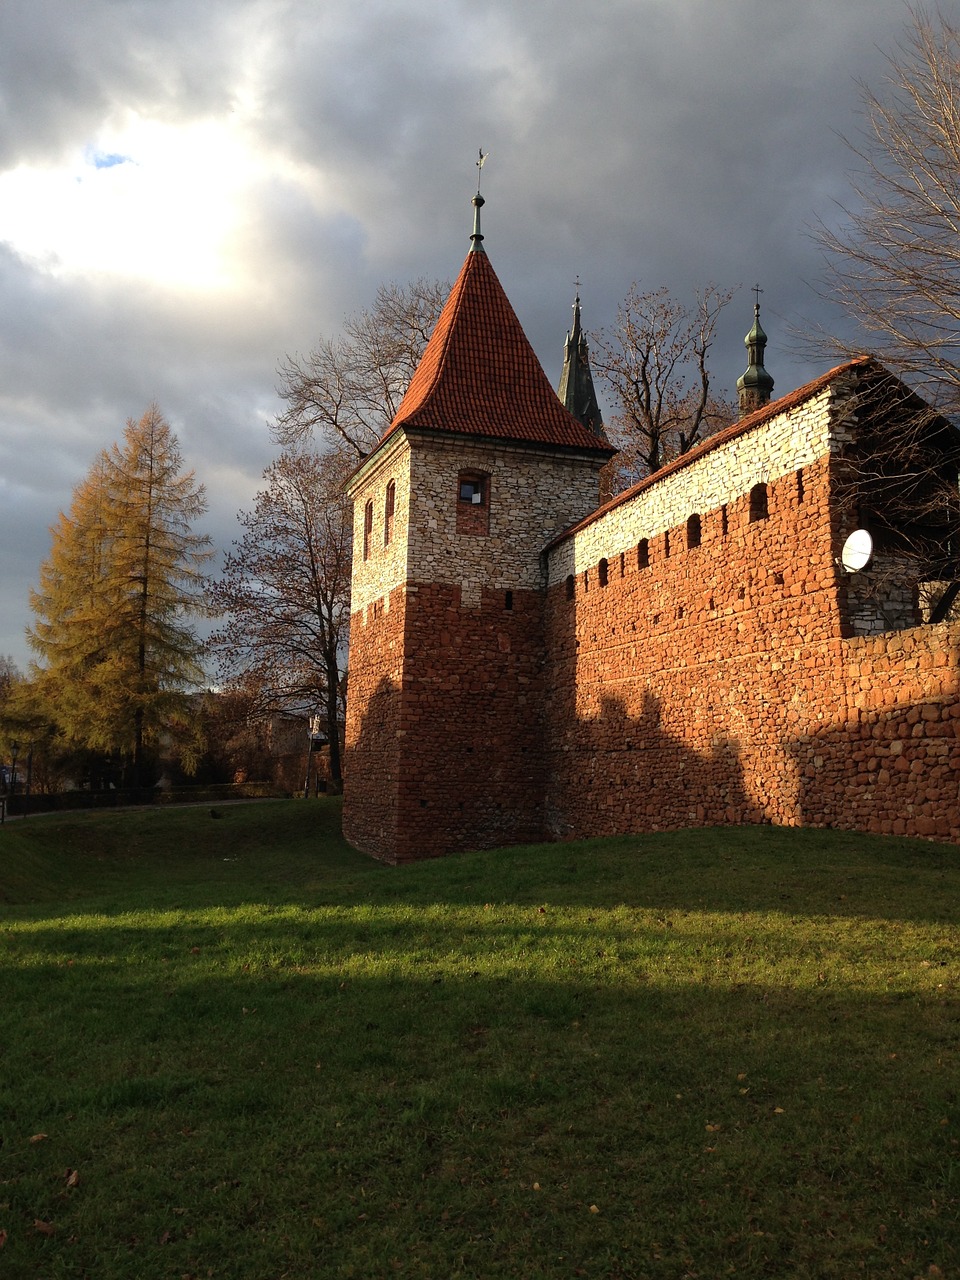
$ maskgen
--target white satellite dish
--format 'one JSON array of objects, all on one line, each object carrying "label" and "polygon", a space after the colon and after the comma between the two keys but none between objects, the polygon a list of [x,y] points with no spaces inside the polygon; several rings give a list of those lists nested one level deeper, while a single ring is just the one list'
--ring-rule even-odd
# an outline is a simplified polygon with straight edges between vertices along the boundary
[{"label": "white satellite dish", "polygon": [[857,529],[848,536],[843,545],[840,559],[845,572],[854,573],[864,568],[869,562],[873,553],[873,540],[869,532],[864,529]]}]

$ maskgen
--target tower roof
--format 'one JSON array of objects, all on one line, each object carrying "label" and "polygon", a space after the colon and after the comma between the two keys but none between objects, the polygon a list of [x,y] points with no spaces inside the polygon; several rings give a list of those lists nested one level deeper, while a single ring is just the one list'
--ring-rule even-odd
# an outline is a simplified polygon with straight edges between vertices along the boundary
[{"label": "tower roof", "polygon": [[615,451],[565,409],[551,386],[492,267],[479,234],[479,207],[471,247],[396,415],[382,440],[401,428],[424,429],[447,433],[497,438],[609,454]]},{"label": "tower roof", "polygon": [[600,438],[604,438],[601,414],[593,382],[587,343],[581,327],[580,297],[578,291],[573,306],[574,313],[573,328],[567,335],[564,351],[564,361],[558,391],[559,400],[583,425]]},{"label": "tower roof", "polygon": [[[742,399],[745,392],[752,392],[761,398],[761,402],[769,401],[774,385],[774,380],[764,366],[764,360],[767,337],[760,323],[759,314],[759,286],[756,286],[757,294],[754,310],[754,324],[744,339],[748,354],[748,368],[737,381],[737,387]],[[759,407],[755,404],[749,407]]]}]

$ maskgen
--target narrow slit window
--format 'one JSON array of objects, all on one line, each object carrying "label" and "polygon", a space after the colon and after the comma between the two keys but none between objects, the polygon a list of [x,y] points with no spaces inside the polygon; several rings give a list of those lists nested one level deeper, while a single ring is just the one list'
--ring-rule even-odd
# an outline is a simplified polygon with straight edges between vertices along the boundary
[{"label": "narrow slit window", "polygon": [[701,524],[701,518],[699,514],[694,513],[689,516],[687,523],[687,543],[688,549],[699,547],[701,544],[702,529]]},{"label": "narrow slit window", "polygon": [[572,600],[575,595],[575,579],[573,573],[567,576],[565,583],[565,592],[567,600]]},{"label": "narrow slit window", "polygon": [[608,582],[608,562],[606,558],[602,558],[599,562],[598,569],[598,579],[600,587],[606,587]]},{"label": "narrow slit window", "polygon": [[387,486],[385,498],[384,533],[384,545],[389,546],[393,538],[396,486],[392,479]]},{"label": "narrow slit window", "polygon": [[665,531],[664,536],[664,557],[669,558],[671,554],[671,544],[669,531]]},{"label": "narrow slit window", "polygon": [[648,539],[644,538],[639,541],[637,548],[637,565],[638,569],[645,569],[649,567],[649,544]]},{"label": "narrow slit window", "polygon": [[373,503],[370,499],[366,504],[364,510],[363,545],[363,558],[365,561],[370,558],[371,548],[371,542],[373,527]]},{"label": "narrow slit window", "polygon": [[798,504],[803,504],[805,497],[805,493],[803,473],[802,469],[798,469],[796,473],[796,486],[797,500]]}]

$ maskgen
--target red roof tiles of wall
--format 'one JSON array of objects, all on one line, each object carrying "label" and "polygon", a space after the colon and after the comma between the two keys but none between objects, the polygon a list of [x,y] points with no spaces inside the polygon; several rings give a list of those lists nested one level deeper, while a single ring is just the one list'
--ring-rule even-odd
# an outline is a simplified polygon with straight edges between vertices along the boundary
[{"label": "red roof tiles of wall", "polygon": [[552,445],[609,454],[614,451],[565,409],[549,382],[484,251],[479,250],[468,255],[395,418],[383,439],[402,426]]}]

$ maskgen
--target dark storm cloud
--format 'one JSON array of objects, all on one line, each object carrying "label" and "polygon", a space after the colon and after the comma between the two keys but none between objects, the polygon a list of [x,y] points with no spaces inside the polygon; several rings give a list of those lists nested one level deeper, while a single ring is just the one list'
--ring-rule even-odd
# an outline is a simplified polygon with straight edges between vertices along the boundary
[{"label": "dark storm cloud", "polygon": [[485,247],[550,377],[556,381],[575,277],[579,275],[587,325],[609,324],[632,279],[690,296],[706,280],[742,286],[716,347],[719,380],[731,389],[744,364],[742,338],[751,321],[750,284],[761,282],[770,369],[783,393],[823,367],[788,347],[787,326],[823,320],[826,308],[810,286],[821,270],[807,227],[845,196],[851,159],[837,134],[856,131],[857,77],[879,84],[883,62],[909,15],[899,0],[809,0],[805,4],[752,0],[608,0],[592,7],[568,0],[322,0],[8,0],[0,9],[0,174],[21,165],[53,165],[69,155],[124,154],[101,136],[105,126],[130,114],[171,125],[205,119],[235,124],[255,164],[243,182],[244,204],[228,246],[245,282],[231,291],[184,291],[165,281],[72,272],[56,262],[38,264],[0,244],[0,530],[0,649],[23,661],[28,589],[48,548],[47,529],[98,451],[119,437],[126,419],[158,400],[211,499],[208,527],[222,546],[236,534],[236,508],[249,505],[272,449],[266,424],[278,410],[276,369],[285,352],[304,351],[371,299],[380,280],[455,276],[468,246],[477,148],[491,152],[483,174]]}]

